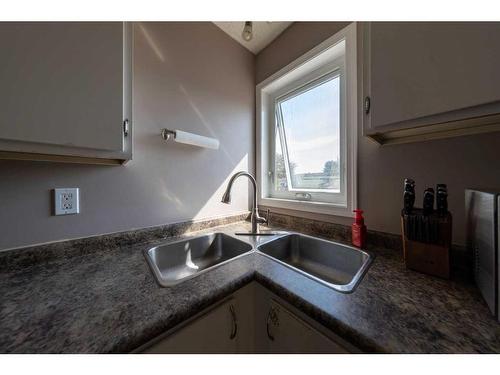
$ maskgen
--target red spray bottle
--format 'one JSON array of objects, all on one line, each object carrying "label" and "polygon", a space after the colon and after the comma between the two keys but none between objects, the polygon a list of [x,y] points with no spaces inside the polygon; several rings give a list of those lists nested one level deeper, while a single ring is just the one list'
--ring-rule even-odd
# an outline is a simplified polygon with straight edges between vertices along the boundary
[{"label": "red spray bottle", "polygon": [[353,211],[355,214],[355,219],[352,225],[352,244],[359,248],[365,248],[366,242],[367,227],[364,224],[363,211],[358,209]]}]

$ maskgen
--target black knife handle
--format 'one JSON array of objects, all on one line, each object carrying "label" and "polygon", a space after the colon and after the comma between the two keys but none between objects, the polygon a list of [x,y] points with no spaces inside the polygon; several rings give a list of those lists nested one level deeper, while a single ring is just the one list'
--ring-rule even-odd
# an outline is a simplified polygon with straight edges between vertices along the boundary
[{"label": "black knife handle", "polygon": [[423,211],[424,215],[428,215],[432,213],[433,212],[434,202],[434,191],[432,188],[428,188],[424,191],[423,206]]}]

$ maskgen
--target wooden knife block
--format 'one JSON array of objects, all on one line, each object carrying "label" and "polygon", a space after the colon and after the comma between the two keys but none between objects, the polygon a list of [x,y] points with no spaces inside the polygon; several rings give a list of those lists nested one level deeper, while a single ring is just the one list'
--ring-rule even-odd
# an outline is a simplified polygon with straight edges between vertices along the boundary
[{"label": "wooden knife block", "polygon": [[[452,232],[452,217],[450,213],[442,216],[437,216],[437,213],[433,213],[434,217],[438,222],[438,240],[434,243],[421,242],[408,239],[405,232],[405,221],[408,216],[403,214],[401,218],[404,259],[406,268],[427,274],[447,279],[450,277],[450,252]],[[421,215],[423,211],[416,209],[416,215]]]}]

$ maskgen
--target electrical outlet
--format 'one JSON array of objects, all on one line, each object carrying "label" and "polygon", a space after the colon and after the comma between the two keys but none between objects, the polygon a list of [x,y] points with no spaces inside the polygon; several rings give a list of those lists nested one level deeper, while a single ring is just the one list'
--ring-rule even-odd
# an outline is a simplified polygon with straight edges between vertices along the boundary
[{"label": "electrical outlet", "polygon": [[61,189],[54,189],[54,211],[55,215],[79,214],[79,188],[63,188]]}]

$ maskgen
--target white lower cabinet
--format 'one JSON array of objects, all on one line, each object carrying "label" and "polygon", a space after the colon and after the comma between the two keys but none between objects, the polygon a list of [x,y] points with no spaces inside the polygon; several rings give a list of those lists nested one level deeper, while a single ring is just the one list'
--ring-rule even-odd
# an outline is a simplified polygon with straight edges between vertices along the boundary
[{"label": "white lower cabinet", "polygon": [[259,352],[268,353],[285,353],[289,354],[312,353],[350,353],[347,349],[340,345],[324,334],[310,325],[274,300],[271,300],[270,305],[266,319],[266,337],[261,343]]},{"label": "white lower cabinet", "polygon": [[178,353],[345,353],[360,352],[357,349],[289,304],[279,298],[258,283],[252,283],[235,292],[232,296],[218,303],[138,349],[136,352],[169,354]]},{"label": "white lower cabinet", "polygon": [[237,353],[238,349],[237,342],[241,336],[241,332],[238,336],[238,324],[236,314],[235,300],[232,298],[227,301],[210,309],[209,311],[194,319],[176,328],[144,351],[147,353]]}]

